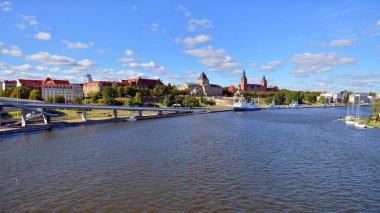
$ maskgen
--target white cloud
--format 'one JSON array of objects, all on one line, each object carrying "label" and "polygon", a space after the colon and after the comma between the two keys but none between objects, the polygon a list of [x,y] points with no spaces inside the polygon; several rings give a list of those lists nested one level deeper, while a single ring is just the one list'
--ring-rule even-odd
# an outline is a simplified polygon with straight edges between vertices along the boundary
[{"label": "white cloud", "polygon": [[22,30],[26,28],[27,26],[24,24],[16,24],[16,26],[15,24],[16,28]]},{"label": "white cloud", "polygon": [[46,52],[38,52],[38,53],[31,55],[26,56],[25,60],[34,61],[38,61],[45,65],[61,66],[70,67],[77,70],[84,70],[92,68],[94,68],[97,66],[96,63],[88,59],[84,59],[80,61],[77,61],[71,58],[66,56],[52,55],[50,53]]},{"label": "white cloud", "polygon": [[92,42],[87,43],[77,42],[71,42],[67,40],[63,40],[62,43],[66,44],[68,49],[81,49],[90,48],[95,44]]},{"label": "white cloud", "polygon": [[190,48],[204,42],[210,41],[212,37],[208,35],[198,35],[194,37],[186,37],[182,39],[176,39],[176,43],[181,43],[185,44],[188,48]]},{"label": "white cloud", "polygon": [[39,32],[33,36],[35,37],[33,38],[40,40],[50,40],[51,38],[51,34],[46,32]]},{"label": "white cloud", "polygon": [[128,49],[123,53],[127,56],[133,56],[135,54],[134,51]]},{"label": "white cloud", "polygon": [[1,53],[6,55],[15,56],[22,56],[22,52],[20,48],[16,46],[14,46],[6,47],[4,43],[2,42],[0,42],[0,45]]},{"label": "white cloud", "polygon": [[131,9],[133,11],[135,11],[139,8],[136,6],[132,6]]},{"label": "white cloud", "polygon": [[178,9],[182,11],[185,17],[190,18],[192,15],[188,8],[182,5],[179,5],[178,8],[180,8]]},{"label": "white cloud", "polygon": [[356,64],[356,59],[352,57],[340,57],[335,53],[306,53],[302,54],[295,55],[289,59],[294,64],[294,68],[291,74],[297,77],[307,77],[313,74],[326,72],[330,72],[332,70],[331,66],[337,66],[352,65]]},{"label": "white cloud", "polygon": [[244,72],[241,70],[235,70],[228,72],[227,75],[240,75]]},{"label": "white cloud", "polygon": [[207,19],[198,20],[196,19],[190,19],[188,23],[187,30],[187,31],[191,32],[195,32],[198,29],[212,28],[214,27],[212,21]]},{"label": "white cloud", "polygon": [[261,66],[260,69],[266,71],[273,71],[277,69],[282,63],[281,61],[275,60],[276,61],[272,61],[267,65]]},{"label": "white cloud", "polygon": [[0,10],[4,12],[7,12],[12,10],[12,2],[8,1],[2,1],[4,2],[0,2]]},{"label": "white cloud", "polygon": [[128,57],[124,57],[126,58],[121,58],[116,61],[120,62],[129,63],[134,61],[135,59],[136,58]]},{"label": "white cloud", "polygon": [[185,54],[193,56],[199,58],[199,62],[205,66],[210,67],[209,71],[224,71],[233,69],[239,66],[240,66],[240,64],[234,61],[232,57],[228,55],[226,55],[226,53],[224,49],[216,49],[212,46],[208,46],[203,48],[198,49],[194,49],[188,50],[184,52]]},{"label": "white cloud", "polygon": [[338,39],[340,40],[335,40],[325,43],[321,43],[320,46],[323,47],[327,46],[334,47],[350,46],[353,45],[354,41],[354,39]]},{"label": "white cloud", "polygon": [[159,29],[159,24],[157,23],[152,23],[151,25],[151,29],[153,32],[157,32]]},{"label": "white cloud", "polygon": [[20,16],[22,20],[31,26],[35,26],[39,24],[36,17],[34,16],[20,15],[22,16]]},{"label": "white cloud", "polygon": [[376,24],[378,26],[380,26],[380,20],[378,20]]},{"label": "white cloud", "polygon": [[160,74],[164,73],[167,69],[167,68],[163,66],[159,66],[154,63],[156,62],[150,61],[149,62],[145,62],[139,63],[134,62],[122,65],[125,66],[127,66],[133,68],[140,68],[146,70],[154,72],[152,73]]}]

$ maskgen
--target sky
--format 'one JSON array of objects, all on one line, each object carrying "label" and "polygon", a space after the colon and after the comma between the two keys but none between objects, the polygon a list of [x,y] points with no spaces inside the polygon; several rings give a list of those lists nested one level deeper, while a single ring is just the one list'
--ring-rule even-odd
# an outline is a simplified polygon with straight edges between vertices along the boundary
[{"label": "sky", "polygon": [[291,0],[286,1],[270,0],[234,0],[204,1],[200,0],[182,1],[171,0],[163,1],[80,0],[51,1],[43,0],[0,0],[0,80],[29,79],[42,79],[49,77],[69,80],[74,83],[84,82],[84,75],[91,74],[94,80],[110,80],[115,81],[136,77],[161,79],[164,83],[179,84],[187,82],[195,82],[200,72],[205,72],[211,83],[223,86],[238,85],[244,69],[249,83],[259,83],[263,75],[267,77],[268,85],[275,85],[282,89],[338,92],[343,90],[380,92],[380,1],[335,0],[317,1]]}]

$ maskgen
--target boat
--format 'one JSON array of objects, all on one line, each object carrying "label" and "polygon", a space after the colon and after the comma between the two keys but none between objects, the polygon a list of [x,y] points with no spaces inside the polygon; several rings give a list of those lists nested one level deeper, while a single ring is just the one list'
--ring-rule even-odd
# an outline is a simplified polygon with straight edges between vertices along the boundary
[{"label": "boat", "polygon": [[280,106],[276,105],[275,106],[275,102],[273,98],[271,105],[270,103],[267,107],[267,109],[271,110],[280,109]]},{"label": "boat", "polygon": [[360,121],[360,104],[358,104],[357,107],[356,118],[356,122],[354,119],[353,122],[355,127],[358,128],[362,129],[366,128],[366,126],[364,122]]},{"label": "boat", "polygon": [[302,109],[303,108],[298,102],[294,101],[288,106],[288,108],[293,109]]},{"label": "boat", "polygon": [[133,122],[138,120],[133,116],[130,117],[126,119],[128,122]]},{"label": "boat", "polygon": [[320,108],[327,108],[327,105],[325,104],[318,104],[317,106]]},{"label": "boat", "polygon": [[262,109],[258,106],[252,101],[249,103],[243,100],[243,96],[240,96],[238,100],[238,101],[233,104],[233,110],[236,111],[256,111]]}]

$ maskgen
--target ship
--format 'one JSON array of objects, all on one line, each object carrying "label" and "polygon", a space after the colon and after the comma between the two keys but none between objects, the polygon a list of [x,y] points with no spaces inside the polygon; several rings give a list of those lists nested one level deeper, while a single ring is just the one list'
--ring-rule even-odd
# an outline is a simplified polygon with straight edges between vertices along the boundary
[{"label": "ship", "polygon": [[262,109],[258,106],[252,101],[248,103],[245,100],[244,102],[243,96],[240,96],[238,100],[238,101],[233,104],[233,110],[236,111],[256,111]]}]

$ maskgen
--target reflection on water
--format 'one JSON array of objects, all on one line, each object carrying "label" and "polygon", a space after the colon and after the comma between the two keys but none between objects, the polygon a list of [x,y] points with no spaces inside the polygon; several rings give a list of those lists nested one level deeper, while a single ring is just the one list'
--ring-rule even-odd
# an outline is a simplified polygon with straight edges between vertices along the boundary
[{"label": "reflection on water", "polygon": [[336,120],[340,116],[344,116],[346,109],[324,109],[282,110],[239,113],[229,112],[127,123],[86,126],[38,133],[0,137],[0,211],[46,210],[69,211],[97,210],[102,211],[130,211],[159,210],[164,212],[184,210],[191,211],[262,211],[266,210],[279,211],[380,211],[380,129],[358,130]]}]

